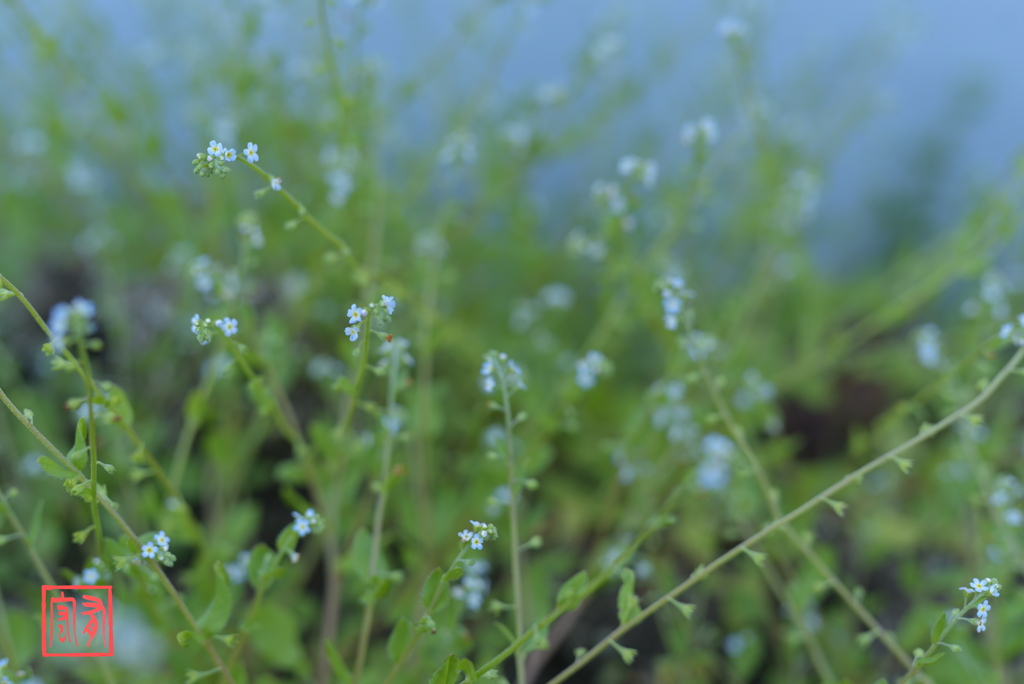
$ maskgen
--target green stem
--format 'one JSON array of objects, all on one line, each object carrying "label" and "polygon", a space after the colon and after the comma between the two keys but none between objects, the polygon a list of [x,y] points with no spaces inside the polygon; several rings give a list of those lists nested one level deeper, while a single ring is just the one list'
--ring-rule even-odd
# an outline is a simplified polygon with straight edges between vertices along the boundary
[{"label": "green stem", "polygon": [[[372,579],[376,577],[381,547],[383,524],[389,487],[389,479],[394,438],[394,434],[388,424],[384,424],[385,435],[382,450],[380,478],[374,514],[368,573],[368,577]],[[365,664],[376,601],[372,596],[366,602],[358,643],[354,674],[354,684],[359,684]],[[391,343],[385,416],[394,418],[402,350],[397,341]]]},{"label": "green stem", "polygon": [[38,554],[32,542],[19,518],[11,506],[1,484],[0,486],[0,509],[11,522],[12,526],[25,545],[31,560],[39,576],[47,584],[55,586],[56,582]]},{"label": "green stem", "polygon": [[[13,403],[0,387],[0,400],[12,413],[63,466],[84,480],[86,479],[73,463],[44,436],[24,415]],[[149,566],[154,571],[169,594],[176,604],[195,634],[203,634],[202,630],[159,564],[153,559],[148,559]],[[108,513],[136,546],[142,547],[138,536],[118,512],[115,504],[107,496],[97,498]],[[209,639],[203,639],[203,645],[228,682],[234,684],[233,678]]]},{"label": "green stem", "polygon": [[1008,362],[975,398],[941,420],[913,437],[844,477],[789,513],[777,519],[708,564],[697,569],[685,580],[643,610],[635,617],[614,630],[586,653],[547,683],[556,684],[564,681],[592,660],[615,640],[619,638],[679,595],[734,558],[775,531],[819,505],[832,495],[850,485],[861,481],[866,474],[887,463],[906,451],[938,434],[961,417],[970,413],[988,399],[1024,359],[1024,347],[1017,350]]},{"label": "green stem", "polygon": [[[523,635],[524,628],[522,586],[522,576],[520,564],[520,549],[517,506],[517,480],[513,436],[513,423],[509,389],[505,372],[499,372],[501,385],[506,432],[506,443],[509,491],[510,547],[514,601],[515,635],[517,639]],[[515,651],[515,664],[517,684],[526,684],[526,654],[520,651]]]},{"label": "green stem", "polygon": [[[175,489],[180,488],[188,464],[195,438],[202,424],[202,418],[186,411],[185,419],[173,453],[169,478],[170,482]],[[210,370],[202,380],[198,389],[202,397],[204,405],[208,402],[216,381],[216,373]]]},{"label": "green stem", "polygon": [[979,593],[969,602],[955,614],[951,620],[948,620],[946,625],[937,638],[921,656],[915,657],[913,662],[908,671],[896,684],[904,684],[910,681],[916,675],[920,677],[919,671],[924,665],[923,661],[933,654],[942,643],[946,635],[963,619],[967,612],[975,607],[984,594]]},{"label": "green stem", "polygon": [[97,437],[95,428],[94,405],[94,384],[92,380],[92,370],[84,340],[79,339],[78,344],[80,362],[88,379],[86,385],[88,412],[88,438],[90,457],[90,474],[92,499],[90,507],[97,547],[97,554],[109,564],[105,551],[104,539],[98,509],[98,448],[96,442]]},{"label": "green stem", "polygon": [[[394,664],[382,684],[390,684],[398,674],[405,663],[413,651],[423,633],[415,629],[413,635],[409,642],[403,650],[400,656]],[[429,615],[432,613],[444,592],[446,583],[442,581],[438,585],[430,601],[426,606],[424,614]],[[463,542],[458,554],[442,577],[455,568],[465,554],[469,547],[467,542]]]}]

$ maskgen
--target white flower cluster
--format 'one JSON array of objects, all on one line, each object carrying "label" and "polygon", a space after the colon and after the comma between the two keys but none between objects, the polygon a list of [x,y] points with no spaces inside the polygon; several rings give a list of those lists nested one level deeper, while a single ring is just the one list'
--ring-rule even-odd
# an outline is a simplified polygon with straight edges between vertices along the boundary
[{"label": "white flower cluster", "polygon": [[731,461],[735,448],[733,441],[727,437],[717,432],[711,432],[704,436],[701,442],[701,447],[704,457],[698,465],[695,475],[696,486],[700,489],[706,491],[720,491],[727,486],[731,478]]},{"label": "white flower cluster", "polygon": [[704,115],[697,120],[685,122],[681,127],[679,135],[680,142],[687,147],[699,145],[709,147],[717,143],[719,136],[719,129],[716,120],[712,117],[708,115]]},{"label": "white flower cluster", "polygon": [[480,372],[482,379],[482,388],[485,393],[490,394],[497,388],[499,382],[507,383],[507,388],[510,394],[516,390],[523,390],[527,389],[523,379],[523,374],[519,365],[504,352],[499,353],[491,350],[484,357]]},{"label": "white flower cluster", "polygon": [[633,154],[621,157],[618,161],[617,166],[617,170],[620,176],[640,181],[647,189],[653,188],[657,181],[659,170],[659,166],[657,161],[652,159],[645,159]]},{"label": "white flower cluster", "polygon": [[491,584],[489,577],[491,566],[486,560],[476,560],[473,565],[467,565],[460,584],[452,585],[451,592],[452,597],[465,603],[466,607],[473,611],[479,611],[483,604],[484,599],[489,592]]},{"label": "white flower cluster", "polygon": [[593,200],[600,206],[605,209],[614,216],[623,216],[627,213],[628,207],[627,201],[618,183],[613,181],[599,180],[593,182],[590,189],[590,193]]},{"label": "white flower cluster", "polygon": [[1004,522],[1012,527],[1019,527],[1024,526],[1024,511],[1020,508],[1019,503],[1024,497],[1024,486],[1013,474],[1001,474],[996,478],[994,487],[988,499],[989,504],[1001,514]]},{"label": "white flower cluster", "polygon": [[438,155],[438,162],[446,167],[459,163],[469,166],[475,163],[477,159],[477,139],[474,134],[464,129],[457,129],[446,135]]},{"label": "white flower cluster", "polygon": [[1010,341],[1017,346],[1024,346],[1024,314],[1020,314],[1017,318],[1016,322],[1012,321],[1006,322],[1000,327],[999,334],[1000,339]]},{"label": "white flower cluster", "polygon": [[777,389],[774,383],[764,379],[759,371],[755,368],[748,368],[743,375],[743,385],[737,389],[733,396],[732,403],[739,411],[745,412],[750,410],[756,405],[773,401],[777,394]]},{"label": "white flower cluster", "polygon": [[674,444],[684,443],[695,444],[701,435],[701,428],[694,418],[690,407],[683,402],[686,392],[686,385],[680,381],[658,381],[651,389],[651,393],[655,400],[665,401],[654,406],[651,417],[652,425],[656,430],[665,431],[667,442]]},{"label": "white flower cluster", "polygon": [[[976,593],[983,596],[999,597],[1001,586],[997,580],[992,578],[986,578],[982,581],[975,577],[967,587],[960,587],[960,590],[969,595]],[[987,599],[977,605],[977,615],[976,619],[972,621],[976,624],[978,633],[986,631],[986,625],[991,606]]]},{"label": "white flower cluster", "polygon": [[210,325],[215,326],[221,330],[226,337],[230,338],[238,332],[238,323],[237,319],[226,317],[212,322],[209,318],[203,319],[197,312],[191,319],[191,330],[196,336],[200,344],[206,346],[212,339],[213,333]]},{"label": "white flower cluster", "polygon": [[473,530],[465,529],[458,534],[461,542],[466,543],[468,542],[473,550],[482,550],[484,541],[489,540],[496,540],[498,537],[496,527],[491,524],[470,520]]},{"label": "white flower cluster", "polygon": [[586,355],[575,362],[575,381],[578,387],[585,391],[594,387],[599,377],[606,376],[611,373],[613,367],[611,363],[602,352],[595,350],[589,350]]},{"label": "white flower cluster", "polygon": [[51,334],[51,344],[56,352],[61,353],[65,350],[66,339],[69,335],[84,336],[94,333],[96,329],[95,319],[96,313],[96,307],[93,301],[76,295],[70,303],[60,302],[54,305],[49,312],[48,323]]},{"label": "white flower cluster", "polygon": [[323,531],[325,524],[323,518],[318,514],[312,508],[308,508],[303,515],[293,510],[292,514],[294,521],[291,527],[302,539],[311,533],[318,534]]},{"label": "white flower cluster", "polygon": [[172,567],[176,557],[169,550],[170,539],[162,529],[155,535],[151,541],[146,542],[142,545],[140,555],[132,558],[132,563],[138,565],[144,564],[145,560],[150,559],[159,562],[168,567]]},{"label": "white flower cluster", "polygon": [[247,239],[250,247],[257,250],[262,249],[265,245],[265,239],[258,216],[253,210],[245,210],[238,215],[237,220],[237,229],[240,235]]},{"label": "white flower cluster", "polygon": [[667,330],[674,331],[678,329],[680,317],[683,312],[685,300],[694,299],[695,293],[686,288],[685,279],[679,276],[667,276],[661,283],[661,293],[664,325]]}]

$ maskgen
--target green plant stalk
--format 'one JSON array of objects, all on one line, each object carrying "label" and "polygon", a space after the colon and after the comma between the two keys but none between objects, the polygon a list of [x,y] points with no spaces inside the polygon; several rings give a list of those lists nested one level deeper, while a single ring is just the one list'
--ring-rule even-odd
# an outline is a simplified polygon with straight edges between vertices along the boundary
[{"label": "green plant stalk", "polygon": [[757,567],[762,572],[769,587],[783,606],[794,624],[806,648],[812,664],[823,682],[832,683],[839,681],[820,643],[813,633],[809,630],[796,602],[788,594],[784,579],[769,559]]},{"label": "green plant stalk", "polygon": [[[384,681],[383,684],[390,684],[401,670],[402,667],[408,659],[422,635],[422,631],[414,630],[412,637],[399,657],[392,667]],[[432,613],[446,588],[447,582],[441,581],[438,585],[429,603],[425,609],[424,615],[428,615]],[[445,573],[451,572],[462,559],[469,547],[468,543],[463,542],[459,552]]]},{"label": "green plant stalk", "polygon": [[10,521],[12,526],[23,542],[25,546],[33,565],[41,579],[49,585],[56,585],[54,579],[38,554],[31,541],[24,527],[19,518],[11,506],[1,484],[0,487],[0,508]]},{"label": "green plant stalk", "polygon": [[[42,445],[56,457],[60,464],[83,479],[87,479],[64,454],[53,445],[24,415],[13,403],[0,387],[0,400],[12,413],[36,438]],[[148,564],[156,574],[196,635],[204,633],[177,591],[155,559],[148,559]],[[100,497],[99,501],[123,531],[137,546],[141,547],[141,542],[134,531],[117,511],[116,505],[107,497]],[[234,684],[233,678],[209,639],[203,639],[202,644],[223,674],[229,684]]]},{"label": "green plant stalk", "polygon": [[[201,419],[197,419],[190,415],[186,415],[172,458],[169,480],[175,488],[179,488],[183,479],[188,463],[195,438],[202,423]],[[209,399],[216,381],[216,373],[210,372],[202,379],[199,389],[206,403]]]},{"label": "green plant stalk", "polygon": [[[911,657],[892,636],[848,589],[842,581],[790,524],[784,524],[782,529],[793,544],[823,576],[833,589],[877,636],[891,653],[906,667],[910,667]],[[756,454],[746,438],[745,433],[719,391],[707,362],[702,360],[699,365],[703,379],[714,404],[727,428],[746,457],[750,466],[753,471],[768,505],[773,519],[778,519],[783,515],[778,502],[777,490],[773,486]]]},{"label": "green plant stalk", "polygon": [[973,599],[969,602],[954,615],[952,619],[947,621],[947,625],[941,632],[937,640],[919,657],[915,657],[913,663],[908,671],[896,684],[903,684],[909,682],[914,675],[920,676],[919,671],[923,666],[922,661],[932,655],[942,643],[946,635],[963,619],[967,612],[975,607],[982,597],[980,593]]},{"label": "green plant stalk", "polygon": [[[518,488],[513,437],[513,423],[509,390],[506,375],[500,372],[506,435],[506,444],[508,471],[508,482],[510,490],[509,505],[510,537],[510,548],[514,605],[515,635],[517,639],[523,635],[524,627],[522,584],[522,571],[520,565],[520,549],[517,506],[517,492]],[[526,684],[526,654],[520,651],[515,651],[515,664],[517,684]]]},{"label": "green plant stalk", "polygon": [[3,595],[2,590],[0,590],[0,643],[3,647],[3,652],[7,654],[15,671],[19,669],[17,657],[11,635],[11,631],[6,609],[6,604]]},{"label": "green plant stalk", "polygon": [[[194,517],[191,510],[179,489],[173,485],[160,464],[130,424],[126,421],[115,411],[110,411],[118,418],[117,423],[128,436],[136,448],[142,450],[149,466],[154,475],[165,491],[165,495],[175,497],[185,508],[194,522]],[[11,290],[44,332],[48,339],[52,339],[52,333],[46,323],[20,290],[9,280],[0,273],[0,285]],[[67,360],[75,365],[76,370],[87,386],[91,388],[94,396],[101,394],[92,377],[84,371],[81,364],[77,358],[66,349],[62,356]]]},{"label": "green plant stalk", "polygon": [[108,561],[105,551],[104,539],[98,509],[98,448],[96,442],[97,436],[95,428],[94,407],[94,398],[91,365],[83,339],[78,339],[78,345],[81,364],[86,376],[89,380],[86,385],[88,412],[88,437],[90,457],[90,474],[92,499],[90,507],[97,547],[97,553],[104,561]]},{"label": "green plant stalk", "polygon": [[1000,371],[975,398],[933,425],[842,478],[789,513],[775,520],[707,565],[699,567],[685,580],[644,609],[635,617],[614,630],[586,653],[547,683],[556,684],[564,681],[592,660],[617,639],[682,593],[728,562],[785,525],[813,509],[837,492],[856,482],[860,482],[866,474],[882,466],[913,447],[931,438],[984,403],[1018,366],[1024,358],[1024,348],[1019,348]]},{"label": "green plant stalk", "polygon": [[[385,425],[385,434],[381,459],[380,484],[375,506],[368,572],[368,577],[372,580],[376,575],[380,555],[384,516],[387,502],[394,436],[391,430]],[[376,600],[371,596],[366,603],[358,642],[353,679],[354,684],[359,684],[366,659]],[[397,342],[392,343],[390,352],[388,382],[386,397],[386,416],[393,416],[396,405],[396,398],[401,360],[401,350]]]},{"label": "green plant stalk", "polygon": [[[241,624],[241,635],[228,660],[228,669],[232,668],[236,663],[242,654],[250,631],[249,623],[256,614],[262,604],[262,602],[268,588],[268,583],[264,581],[257,588],[252,602],[246,617]],[[276,570],[283,558],[283,549],[278,549],[275,554],[274,561],[270,568],[270,571]]]}]

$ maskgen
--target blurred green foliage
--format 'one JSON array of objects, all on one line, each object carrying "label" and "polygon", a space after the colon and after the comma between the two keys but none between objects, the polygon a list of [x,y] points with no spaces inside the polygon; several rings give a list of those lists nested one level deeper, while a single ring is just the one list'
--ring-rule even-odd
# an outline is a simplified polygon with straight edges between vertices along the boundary
[{"label": "blurred green foliage", "polygon": [[[174,505],[117,424],[100,424],[100,457],[118,469],[99,478],[136,531],[167,530],[179,562],[167,573],[197,616],[215,594],[215,566],[274,538],[313,497],[302,461],[260,404],[285,397],[321,468],[317,478],[332,505],[326,534],[307,540],[248,620],[254,586],[232,583],[234,609],[225,632],[249,634],[235,672],[237,682],[335,681],[319,639],[326,633],[349,668],[355,658],[367,589],[386,591],[376,605],[364,682],[382,682],[392,666],[387,643],[400,619],[420,620],[422,583],[434,567],[448,567],[468,518],[495,523],[502,539],[469,554],[491,568],[443,599],[398,681],[422,682],[452,653],[481,664],[505,647],[511,599],[507,490],[502,421],[480,389],[479,364],[490,348],[507,352],[524,367],[527,387],[512,403],[529,416],[514,432],[521,476],[531,480],[519,497],[521,538],[544,540],[523,553],[526,625],[550,611],[561,583],[585,567],[594,575],[616,558],[675,489],[674,524],[653,534],[630,561],[641,608],[768,522],[772,515],[734,441],[724,441],[726,485],[706,479],[710,434],[729,434],[681,334],[664,329],[660,278],[678,274],[694,292],[695,327],[718,340],[709,362],[716,384],[754,446],[787,511],[971,399],[1009,357],[994,336],[1016,304],[1022,167],[977,196],[964,216],[944,216],[858,274],[837,278],[816,265],[807,248],[828,160],[793,137],[759,85],[755,33],[725,38],[721,55],[734,95],[716,139],[664,146],[638,135],[637,152],[660,162],[656,184],[618,175],[615,154],[591,169],[591,155],[624,109],[638,101],[658,71],[639,76],[616,68],[613,33],[596,35],[562,86],[493,97],[488,82],[445,105],[450,130],[421,135],[408,111],[450,74],[456,55],[443,48],[400,88],[387,90],[360,46],[372,14],[360,6],[325,4],[308,33],[315,65],[299,70],[274,40],[274,9],[245,5],[211,30],[208,9],[188,4],[193,30],[173,47],[171,74],[109,63],[102,21],[75,9],[75,30],[51,36],[28,3],[3,5],[4,36],[24,48],[16,109],[0,107],[5,162],[0,167],[0,270],[45,315],[52,305],[81,294],[96,301],[100,350],[92,357],[93,372],[125,389],[137,434],[180,487],[196,518]],[[795,526],[906,650],[927,645],[933,621],[973,576],[1001,578],[1004,589],[983,636],[960,626],[952,635],[965,651],[928,668],[935,682],[1024,679],[1024,600],[1016,589],[1023,571],[1021,389],[1013,377],[974,422],[967,420],[912,451],[909,475],[888,464],[843,493],[844,518],[822,505]],[[808,654],[808,632],[837,676],[861,683],[906,672],[879,642],[857,637],[868,629],[781,534],[763,544],[783,595],[748,558],[737,559],[679,598],[697,607],[689,621],[669,607],[619,641],[639,652],[631,667],[607,650],[572,681],[808,682],[822,679]],[[348,434],[337,430],[359,363],[345,334],[347,306],[377,300],[384,293],[399,300],[390,331],[409,340],[414,364],[398,395],[402,428],[395,439],[392,475],[376,584],[367,572],[388,378],[370,372]],[[0,418],[0,483],[47,567],[68,580],[94,557],[93,540],[75,546],[70,535],[90,524],[89,508],[35,468],[42,446],[6,413]],[[137,573],[114,576],[127,653],[111,665],[117,681],[175,682],[210,667],[207,653],[174,640],[187,626],[171,600]],[[53,371],[39,347],[47,340],[15,298],[0,304],[0,385],[61,450],[73,443],[78,415],[64,404],[84,392],[78,376]],[[0,546],[0,653],[46,680],[105,681],[99,669],[43,662],[36,647],[39,576],[14,535]],[[532,681],[547,681],[618,625],[616,580],[552,626],[544,648],[527,660]],[[275,192],[253,198],[266,182],[238,161],[226,180],[190,176],[188,163],[212,135],[240,150],[249,139],[259,144],[260,164],[351,248],[356,267]],[[486,32],[487,22],[507,6],[472,4],[456,34],[490,75],[500,72],[509,37]],[[188,328],[194,314],[237,317],[247,357],[267,383],[254,390],[221,336],[201,347]],[[537,190],[537,178],[562,162],[583,181],[616,180],[621,196]],[[896,237],[921,218],[921,192],[885,214]],[[594,349],[609,360],[591,389],[580,389],[576,363]],[[187,115],[162,91],[189,92]],[[480,611],[468,604],[472,590],[485,595]],[[149,7],[155,21],[177,9]],[[101,510],[108,537],[120,534]],[[0,514],[0,536],[15,528]],[[336,628],[321,621],[338,607]]]}]

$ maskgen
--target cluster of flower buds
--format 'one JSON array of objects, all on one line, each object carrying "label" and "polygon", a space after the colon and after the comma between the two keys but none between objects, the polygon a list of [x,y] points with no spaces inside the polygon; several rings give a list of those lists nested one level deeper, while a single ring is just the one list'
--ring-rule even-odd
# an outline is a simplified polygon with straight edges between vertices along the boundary
[{"label": "cluster of flower buds", "polygon": [[201,345],[206,345],[211,341],[213,334],[212,326],[215,326],[221,330],[225,336],[229,338],[237,334],[239,328],[237,319],[227,317],[211,322],[210,318],[202,319],[197,312],[191,319],[191,330]]},{"label": "cluster of flower buds", "polygon": [[[973,594],[978,594],[977,598],[988,597],[999,597],[1001,586],[997,580],[993,578],[986,578],[981,580],[975,577],[967,587],[960,587],[961,591],[968,595]],[[976,630],[978,633],[986,631],[986,626],[987,620],[991,607],[987,598],[976,605],[977,617],[969,621],[976,625]]]},{"label": "cluster of flower buds", "polygon": [[685,279],[679,276],[666,276],[658,285],[661,292],[664,325],[667,330],[674,331],[678,329],[681,315],[683,314],[685,301],[695,298],[695,293],[686,287]]},{"label": "cluster of flower buds", "polygon": [[370,303],[365,309],[353,303],[346,313],[350,324],[344,331],[351,341],[357,341],[360,333],[359,324],[372,315],[381,325],[390,322],[396,306],[396,299],[392,296],[382,295],[380,302]]},{"label": "cluster of flower buds", "polygon": [[172,567],[177,558],[169,550],[170,539],[162,529],[148,541],[143,544],[139,555],[134,556],[130,561],[136,565],[144,565],[146,560],[154,560],[168,567]]},{"label": "cluster of flower buds", "polygon": [[318,534],[323,531],[325,524],[322,516],[316,513],[314,509],[310,508],[303,514],[293,511],[292,514],[294,521],[292,527],[301,539],[312,533]]}]

